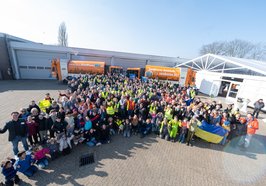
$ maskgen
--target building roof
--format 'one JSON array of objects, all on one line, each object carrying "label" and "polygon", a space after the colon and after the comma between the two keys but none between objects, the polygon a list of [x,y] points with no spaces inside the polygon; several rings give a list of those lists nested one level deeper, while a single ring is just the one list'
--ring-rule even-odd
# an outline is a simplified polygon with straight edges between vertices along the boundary
[{"label": "building roof", "polygon": [[202,56],[201,56],[183,63],[177,65],[176,67],[189,67],[197,71],[201,71],[203,70],[211,72],[229,73],[234,74],[252,75],[259,76],[266,76],[266,62],[249,59],[238,58],[211,54],[207,54]]}]

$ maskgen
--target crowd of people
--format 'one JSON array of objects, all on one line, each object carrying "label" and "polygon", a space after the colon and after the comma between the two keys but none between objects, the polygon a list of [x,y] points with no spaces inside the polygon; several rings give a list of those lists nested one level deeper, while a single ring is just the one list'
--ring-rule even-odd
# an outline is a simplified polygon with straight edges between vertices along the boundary
[{"label": "crowd of people", "polygon": [[[2,162],[2,172],[6,179],[6,185],[12,185],[19,182],[17,170],[30,178],[38,169],[35,165],[42,169],[48,166],[49,162],[60,156],[70,154],[74,146],[80,144],[85,144],[89,147],[97,146],[110,143],[113,135],[121,135],[125,138],[129,138],[133,135],[138,135],[142,138],[153,133],[157,135],[161,138],[169,141],[182,143],[192,146],[196,138],[195,133],[203,120],[212,125],[223,127],[228,132],[221,142],[224,145],[237,136],[242,136],[238,144],[244,148],[249,146],[251,138],[258,128],[258,120],[249,113],[246,117],[242,117],[238,111],[233,109],[232,105],[228,105],[225,109],[221,103],[205,101],[196,96],[196,90],[192,87],[182,87],[174,83],[149,79],[144,81],[137,79],[133,79],[117,74],[107,75],[87,75],[78,77],[68,81],[68,89],[64,92],[59,92],[58,100],[50,97],[49,93],[38,104],[33,100],[27,108],[21,108],[19,112],[16,111],[11,113],[12,119],[0,130],[0,134],[9,131],[9,140],[13,146],[13,152],[16,158],[8,158]],[[19,151],[18,146],[18,142],[22,142],[25,151]]]}]

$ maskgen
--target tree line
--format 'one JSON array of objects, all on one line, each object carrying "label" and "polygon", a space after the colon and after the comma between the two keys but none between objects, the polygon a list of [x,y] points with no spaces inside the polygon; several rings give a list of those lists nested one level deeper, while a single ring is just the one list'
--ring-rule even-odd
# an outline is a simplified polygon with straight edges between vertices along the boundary
[{"label": "tree line", "polygon": [[265,60],[266,58],[266,46],[260,43],[253,43],[248,41],[237,39],[230,41],[219,41],[213,42],[209,44],[203,45],[200,50],[200,55],[203,55],[209,53],[218,55],[222,55],[232,57],[245,58],[250,59],[261,60]]}]

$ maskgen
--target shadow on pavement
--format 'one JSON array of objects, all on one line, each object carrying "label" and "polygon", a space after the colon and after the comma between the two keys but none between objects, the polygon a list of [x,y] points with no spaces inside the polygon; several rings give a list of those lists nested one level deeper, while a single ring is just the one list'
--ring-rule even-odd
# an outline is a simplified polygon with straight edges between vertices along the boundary
[{"label": "shadow on pavement", "polygon": [[63,84],[56,80],[8,80],[6,81],[0,81],[0,93],[3,92],[9,91],[24,90],[64,90],[66,89],[66,85]]},{"label": "shadow on pavement", "polygon": [[[126,160],[135,155],[134,151],[141,148],[146,150],[153,143],[157,142],[155,135],[151,135],[144,138],[140,138],[139,136],[133,136],[129,138],[125,138],[121,136],[113,136],[111,143],[103,145],[96,147],[89,147],[85,144],[81,144],[73,148],[72,152],[69,155],[61,157],[51,162],[46,170],[39,170],[39,172],[30,179],[36,181],[35,185],[43,186],[44,185],[53,184],[57,185],[70,184],[79,186],[80,184],[75,180],[80,179],[87,177],[87,178],[95,176],[102,177],[107,177],[108,173],[104,171],[96,170],[105,166],[101,161],[106,159],[110,159],[114,160],[117,159],[122,160]],[[94,153],[95,163],[86,165],[81,167],[79,165],[79,160],[80,156],[89,153]],[[28,185],[25,181],[22,185]]]},{"label": "shadow on pavement", "polygon": [[239,146],[238,143],[240,139],[240,137],[235,138],[228,143],[224,146],[217,144],[209,143],[203,140],[197,138],[197,139],[193,145],[200,148],[204,148],[212,150],[222,151],[226,153],[237,154],[235,155],[245,156],[252,159],[257,159],[257,154],[266,154],[266,136],[255,134],[252,139],[250,144],[248,148],[245,149],[245,148]]}]

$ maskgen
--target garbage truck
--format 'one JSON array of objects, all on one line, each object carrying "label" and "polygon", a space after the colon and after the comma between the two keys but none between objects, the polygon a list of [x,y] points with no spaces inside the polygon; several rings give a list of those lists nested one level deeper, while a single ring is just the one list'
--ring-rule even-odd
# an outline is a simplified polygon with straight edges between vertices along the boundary
[{"label": "garbage truck", "polygon": [[51,63],[51,72],[52,76],[61,81],[65,79],[69,76],[75,76],[81,74],[104,74],[105,70],[105,62],[97,61],[85,61],[71,60],[57,59],[53,59]]},{"label": "garbage truck", "polygon": [[194,71],[190,68],[178,68],[170,67],[158,66],[146,65],[145,70],[145,77],[151,78],[154,79],[165,80],[174,81],[178,81],[180,85],[184,85],[186,86],[191,85],[195,85],[195,82],[196,72]]}]

